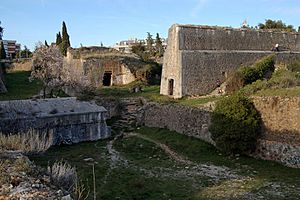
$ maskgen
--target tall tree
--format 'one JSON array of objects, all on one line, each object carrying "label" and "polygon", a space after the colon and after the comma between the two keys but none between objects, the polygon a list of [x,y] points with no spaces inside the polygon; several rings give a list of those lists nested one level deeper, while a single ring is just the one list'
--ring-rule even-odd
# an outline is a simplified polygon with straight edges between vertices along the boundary
[{"label": "tall tree", "polygon": [[61,32],[60,34],[60,32],[56,34],[56,45],[59,46],[62,42]]},{"label": "tall tree", "polygon": [[2,40],[3,33],[4,29],[1,25],[1,20],[0,23],[0,40]]},{"label": "tall tree", "polygon": [[159,33],[157,33],[156,36],[155,44],[155,48],[157,56],[161,57],[162,56],[163,56],[164,51],[161,39],[159,35]]},{"label": "tall tree", "polygon": [[153,51],[153,46],[154,42],[152,36],[148,31],[147,33],[147,37],[146,41],[147,43],[146,48],[148,52],[152,55]]},{"label": "tall tree", "polygon": [[6,58],[6,54],[4,46],[3,41],[1,41],[0,50],[0,59],[5,59]]},{"label": "tall tree", "polygon": [[68,47],[72,46],[70,44],[69,36],[67,32],[67,28],[65,23],[63,20],[62,29],[62,39],[61,48],[60,46],[62,54],[65,56],[66,56],[67,51]]}]

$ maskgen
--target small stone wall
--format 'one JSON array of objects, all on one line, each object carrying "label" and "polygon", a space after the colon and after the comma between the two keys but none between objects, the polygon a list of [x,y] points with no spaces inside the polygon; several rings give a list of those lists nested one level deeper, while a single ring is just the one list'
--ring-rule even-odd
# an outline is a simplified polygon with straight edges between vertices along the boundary
[{"label": "small stone wall", "polygon": [[37,132],[44,134],[53,134],[54,139],[53,144],[56,145],[63,143],[76,143],[84,141],[91,141],[106,138],[110,136],[110,128],[106,124],[107,112],[103,107],[87,102],[82,102],[78,101],[74,98],[63,98],[59,99],[26,100],[6,101],[0,102],[0,132],[5,133],[15,133],[20,132],[20,133],[28,131],[29,129],[33,129]]},{"label": "small stone wall", "polygon": [[[268,160],[276,161],[288,166],[300,168],[300,101],[300,97],[291,98],[271,97],[255,97],[254,102],[256,107],[261,114],[263,123],[263,133],[257,143],[256,151],[253,156]],[[195,108],[172,104],[164,105],[156,103],[146,103],[140,111],[137,118],[138,124],[150,127],[164,128],[201,139],[214,145],[215,144],[211,137],[208,128],[211,122],[211,112],[203,108]]]},{"label": "small stone wall", "polygon": [[260,113],[262,118],[263,124],[263,134],[261,139],[258,145],[257,153],[260,158],[271,160],[275,160],[283,163],[290,166],[295,166],[300,168],[300,97],[278,97],[254,97],[253,100],[256,108]]},{"label": "small stone wall", "polygon": [[175,105],[171,104],[165,105],[154,103],[146,103],[144,107],[141,110],[138,116],[138,124],[143,125],[150,127],[166,128],[173,131],[198,138],[199,138],[209,143],[214,144],[214,142],[211,138],[211,134],[209,133],[208,128],[210,124],[211,117],[210,112],[203,109],[187,107],[188,106]]}]

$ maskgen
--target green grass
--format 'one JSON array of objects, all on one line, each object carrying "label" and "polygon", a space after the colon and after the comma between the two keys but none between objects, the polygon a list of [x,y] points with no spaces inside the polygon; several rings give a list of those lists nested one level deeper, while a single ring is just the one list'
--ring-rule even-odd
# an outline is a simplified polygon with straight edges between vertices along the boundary
[{"label": "green grass", "polygon": [[179,99],[174,99],[169,97],[165,95],[160,95],[160,86],[156,85],[152,86],[143,86],[142,88],[142,92],[134,93],[130,93],[130,89],[135,83],[124,86],[121,86],[105,87],[97,89],[96,94],[96,96],[112,96],[117,98],[136,97],[143,97],[150,101],[156,102],[164,104],[178,104],[197,107],[197,106],[213,101],[217,100],[219,97],[212,97],[192,98],[186,97]]},{"label": "green grass", "polygon": [[241,156],[237,158],[231,158],[224,155],[213,146],[200,140],[196,138],[190,137],[170,131],[164,129],[143,127],[136,131],[149,137],[156,140],[168,145],[174,150],[180,154],[185,156],[191,160],[200,163],[210,163],[216,165],[222,165],[226,166],[230,168],[234,168],[239,169],[240,173],[246,175],[254,171],[257,177],[271,181],[281,181],[290,184],[290,183],[297,184],[300,188],[300,179],[296,179],[293,177],[300,177],[300,170],[287,167],[281,165],[275,162],[256,159],[245,156]]},{"label": "green grass", "polygon": [[300,95],[300,88],[298,85],[297,87],[289,88],[270,89],[264,89],[259,91],[254,95],[257,96],[273,96],[290,97],[299,97]]},{"label": "green grass", "polygon": [[42,84],[38,81],[34,81],[30,82],[29,80],[30,72],[26,71],[14,71],[16,72],[12,72],[5,74],[4,78],[6,87],[7,87],[8,92],[4,94],[0,94],[0,101],[6,100],[27,99],[33,96],[33,95],[37,95],[42,88]]},{"label": "green grass", "polygon": [[[224,155],[209,144],[197,139],[163,129],[142,127],[136,130],[140,134],[158,142],[165,144],[172,150],[197,164],[212,164],[218,166],[226,166],[230,170],[243,177],[236,179],[226,179],[222,178],[218,181],[214,181],[209,177],[197,174],[187,175],[192,166],[176,162],[165,153],[160,147],[153,143],[134,136],[117,140],[113,146],[125,162],[111,162],[111,158],[106,148],[109,140],[83,143],[70,146],[53,147],[43,155],[39,157],[31,157],[35,162],[45,167],[55,161],[64,160],[76,167],[81,178],[90,192],[89,199],[93,199],[92,174],[92,165],[95,164],[97,199],[213,199],[218,196],[221,199],[242,199],[247,192],[261,196],[265,199],[300,199],[300,194],[298,193],[300,186],[300,170],[285,167],[274,162],[259,160],[248,157],[236,157],[230,158]],[[273,189],[274,193],[278,190],[285,193],[285,197],[280,197],[268,192],[272,183],[280,184],[280,188]],[[93,158],[94,162],[86,162],[82,160],[85,158]],[[182,174],[182,170],[187,171]]]}]

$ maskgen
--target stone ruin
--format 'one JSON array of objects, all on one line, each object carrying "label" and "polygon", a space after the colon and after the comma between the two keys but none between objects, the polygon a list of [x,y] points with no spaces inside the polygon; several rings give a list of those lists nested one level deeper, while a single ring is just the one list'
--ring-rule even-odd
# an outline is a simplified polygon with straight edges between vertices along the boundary
[{"label": "stone ruin", "polygon": [[58,98],[56,99],[21,100],[5,101],[0,101],[0,132],[5,134],[14,133],[21,133],[32,129],[38,133],[36,134],[53,134],[53,145],[78,143],[84,141],[92,141],[110,137],[111,132],[110,128],[106,124],[106,120],[108,116],[107,110],[101,106],[88,102],[79,101],[74,98]]},{"label": "stone ruin", "polygon": [[136,80],[136,70],[142,67],[148,65],[134,54],[128,54],[120,52],[114,49],[103,47],[82,47],[75,49],[69,48],[67,53],[67,57],[65,58],[65,62],[69,63],[71,67],[76,67],[83,75],[87,77],[91,84],[95,87],[107,86],[118,85],[123,85],[128,84]]},{"label": "stone ruin", "polygon": [[[238,29],[221,27],[209,26],[183,25],[173,24],[169,30],[168,39],[168,45],[164,57],[161,81],[160,93],[164,95],[168,95],[174,98],[180,98],[184,96],[203,95],[207,94],[216,88],[219,81],[224,82],[231,73],[241,66],[252,64],[257,60],[265,56],[272,54],[276,55],[276,63],[286,63],[296,59],[300,59],[300,33],[292,32],[293,33],[270,30]],[[274,52],[270,50],[278,43],[280,47],[280,52]]]}]

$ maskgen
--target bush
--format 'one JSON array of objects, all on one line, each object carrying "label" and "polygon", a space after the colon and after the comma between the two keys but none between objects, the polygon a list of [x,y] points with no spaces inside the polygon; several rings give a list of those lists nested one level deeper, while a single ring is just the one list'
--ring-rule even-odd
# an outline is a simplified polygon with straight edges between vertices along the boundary
[{"label": "bush", "polygon": [[296,60],[298,61],[294,61],[290,63],[287,65],[287,69],[293,72],[300,72],[300,60]]},{"label": "bush", "polygon": [[274,55],[273,55],[262,58],[251,66],[249,67],[244,67],[239,70],[242,74],[246,85],[254,82],[257,80],[261,80],[265,78],[269,73],[274,71],[275,70],[275,66]]},{"label": "bush", "polygon": [[265,78],[269,78],[270,74],[274,72],[275,68],[274,54],[263,58],[257,61],[257,62],[250,66],[245,67],[245,66],[240,68],[231,76],[227,82],[227,84],[226,91],[230,93],[237,91],[241,88],[258,80],[262,80]]},{"label": "bush", "polygon": [[299,78],[295,72],[292,72],[288,70],[279,70],[275,72],[272,77],[268,82],[269,87],[276,88],[276,89],[281,88],[288,88],[297,86],[299,83]]},{"label": "bush", "polygon": [[56,162],[51,166],[52,167],[48,166],[48,171],[50,175],[52,183],[54,183],[56,186],[61,187],[70,192],[73,191],[73,190],[76,185],[78,179],[77,177],[77,173],[75,168],[64,162],[60,161],[61,162]]},{"label": "bush", "polygon": [[260,131],[260,116],[258,112],[255,108],[251,101],[246,97],[242,95],[234,95],[222,98],[221,100],[217,102],[216,107],[212,115],[212,123],[209,129],[212,134],[212,138],[216,143],[217,147],[225,152],[230,154],[241,153],[241,154],[246,153],[252,150],[255,146],[256,140],[258,135]]}]

